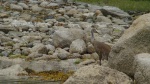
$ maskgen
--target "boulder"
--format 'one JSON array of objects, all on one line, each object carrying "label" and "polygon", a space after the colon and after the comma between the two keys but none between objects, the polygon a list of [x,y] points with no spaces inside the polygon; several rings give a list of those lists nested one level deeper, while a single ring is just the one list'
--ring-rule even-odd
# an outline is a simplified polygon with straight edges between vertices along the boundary
[{"label": "boulder", "polygon": [[19,4],[22,8],[23,6],[23,9],[29,9],[29,6],[24,3],[18,3],[18,6]]},{"label": "boulder", "polygon": [[41,44],[37,44],[32,48],[31,49],[31,54],[33,52],[37,52],[41,54],[47,54],[48,52],[47,47],[45,45]]},{"label": "boulder", "polygon": [[74,40],[71,44],[70,47],[70,51],[69,49],[70,53],[77,53],[82,54],[86,52],[86,45],[84,41],[85,40],[80,39],[76,39],[78,40]]},{"label": "boulder", "polygon": [[32,11],[36,12],[40,12],[44,9],[42,8],[37,5],[33,5],[31,8]]},{"label": "boulder", "polygon": [[0,71],[0,75],[3,76],[8,76],[12,78],[16,78],[19,74],[22,74],[27,75],[28,74],[19,64],[15,64],[17,65],[14,65],[5,69],[1,69]]},{"label": "boulder", "polygon": [[54,8],[60,7],[59,6],[59,4],[55,3],[51,3],[47,5],[47,7]]},{"label": "boulder", "polygon": [[20,64],[22,66],[24,66],[24,62],[26,61],[20,58],[12,59],[7,58],[9,57],[0,57],[0,70],[3,69],[5,69],[13,65]]},{"label": "boulder", "polygon": [[19,5],[11,4],[10,5],[10,9],[19,11],[23,11],[23,7]]},{"label": "boulder", "polygon": [[110,15],[114,17],[125,18],[130,18],[131,16],[127,13],[120,9],[116,7],[109,6],[105,6],[100,9],[103,14],[103,15],[108,16],[106,15]]},{"label": "boulder", "polygon": [[131,84],[134,82],[130,79],[132,78],[130,78],[125,74],[116,70],[108,68],[109,67],[104,67],[97,65],[91,65],[83,67],[82,67],[76,71],[73,75],[74,76],[69,77],[69,79],[63,83],[66,84],[117,84],[115,83],[120,84]]},{"label": "boulder", "polygon": [[148,53],[142,53],[135,56],[135,62],[134,60],[135,64],[135,76],[134,74],[135,82],[137,84],[150,84],[150,64],[149,66],[150,60],[150,54]]},{"label": "boulder", "polygon": [[79,39],[84,37],[84,33],[83,30],[79,29],[73,29],[75,28],[71,29],[67,29],[63,28],[61,29],[59,29],[54,32],[53,37],[52,36],[53,42],[55,47],[59,47],[64,48],[65,47],[69,47],[73,40]]},{"label": "boulder", "polygon": [[39,5],[42,7],[47,7],[47,6],[49,3],[50,2],[44,1]]},{"label": "boulder", "polygon": [[112,48],[112,49],[110,53],[108,61],[109,61],[109,66],[112,68],[116,69],[125,73],[131,76],[133,76],[135,71],[134,70],[133,64],[134,58],[135,55],[141,53],[149,53],[150,51],[150,41],[149,37],[150,39],[150,33],[149,35],[150,31],[150,14],[146,14],[141,16],[137,19],[136,19],[130,27],[130,28],[126,30],[122,36],[115,44]]},{"label": "boulder", "polygon": [[104,16],[97,16],[96,21],[97,22],[104,22],[111,23],[111,20],[108,18]]},{"label": "boulder", "polygon": [[10,31],[14,31],[15,29],[9,26],[4,25],[0,25],[0,31],[4,31],[2,32],[7,33]]},{"label": "boulder", "polygon": [[27,68],[35,71],[35,72],[50,71],[50,70],[55,71],[75,71],[77,69],[77,65],[76,67],[74,63],[76,60],[70,59],[69,60],[65,60],[57,61],[53,60],[49,61],[41,60],[37,61],[33,61],[29,63]]},{"label": "boulder", "polygon": [[21,18],[24,20],[29,21],[31,19],[31,15],[24,13],[20,15],[20,19]]},{"label": "boulder", "polygon": [[70,54],[70,53],[63,49],[59,48],[58,48],[56,52],[58,53],[57,56],[59,59],[64,60],[68,58]]}]

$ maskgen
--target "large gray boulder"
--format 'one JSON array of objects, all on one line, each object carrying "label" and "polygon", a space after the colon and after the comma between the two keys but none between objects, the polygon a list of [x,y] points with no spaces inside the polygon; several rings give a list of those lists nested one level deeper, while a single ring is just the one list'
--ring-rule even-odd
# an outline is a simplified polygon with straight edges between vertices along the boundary
[{"label": "large gray boulder", "polygon": [[60,47],[64,48],[65,47],[69,47],[73,40],[79,39],[84,37],[84,33],[83,30],[79,29],[73,29],[75,28],[71,29],[67,29],[63,28],[64,29],[59,29],[54,32],[52,39],[53,39],[53,44],[54,42],[55,47]]},{"label": "large gray boulder", "polygon": [[143,53],[147,53],[145,52],[149,53],[150,51],[150,33],[149,35],[150,31],[150,14],[146,14],[141,16],[137,19],[136,19],[130,27],[130,28],[126,30],[121,38],[116,43],[112,48],[111,52],[110,53],[109,59],[108,59],[110,67],[116,69],[125,73],[129,75],[133,76],[135,71],[134,70],[133,65],[134,57],[136,54]]},{"label": "large gray boulder", "polygon": [[132,84],[132,80],[126,75],[123,73],[113,69],[107,68],[109,67],[104,67],[97,65],[90,65],[88,66],[82,67],[75,72],[73,76],[71,76],[67,81],[66,80],[64,84]]},{"label": "large gray boulder", "polygon": [[105,6],[100,9],[101,11],[105,16],[110,15],[114,17],[125,18],[130,18],[130,15],[122,10],[116,7],[109,6]]},{"label": "large gray boulder", "polygon": [[150,84],[150,54],[146,53],[142,53],[135,56],[135,76],[134,74],[135,82],[137,84]]}]

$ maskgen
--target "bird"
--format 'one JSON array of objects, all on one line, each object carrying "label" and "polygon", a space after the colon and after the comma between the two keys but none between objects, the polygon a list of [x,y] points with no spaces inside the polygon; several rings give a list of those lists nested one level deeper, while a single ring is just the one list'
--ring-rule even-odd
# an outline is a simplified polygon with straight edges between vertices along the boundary
[{"label": "bird", "polygon": [[93,44],[95,51],[99,56],[99,62],[100,60],[99,64],[101,65],[101,60],[108,60],[109,52],[110,54],[111,47],[103,42],[96,41],[94,37],[94,33],[98,33],[95,28],[92,28],[91,31],[91,43]]}]

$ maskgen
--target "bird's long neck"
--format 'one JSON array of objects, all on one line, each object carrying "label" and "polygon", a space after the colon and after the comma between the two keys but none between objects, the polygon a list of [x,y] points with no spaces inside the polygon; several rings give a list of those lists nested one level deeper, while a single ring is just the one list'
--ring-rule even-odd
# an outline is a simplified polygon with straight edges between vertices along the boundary
[{"label": "bird's long neck", "polygon": [[91,41],[93,44],[95,37],[94,39],[94,34],[92,30],[91,33]]}]

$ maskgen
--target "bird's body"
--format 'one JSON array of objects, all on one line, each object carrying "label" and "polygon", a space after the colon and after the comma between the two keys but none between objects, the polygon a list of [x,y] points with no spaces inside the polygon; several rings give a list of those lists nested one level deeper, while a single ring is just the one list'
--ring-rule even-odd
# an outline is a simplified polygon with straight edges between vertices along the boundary
[{"label": "bird's body", "polygon": [[103,42],[96,41],[94,38],[94,32],[98,32],[94,29],[91,30],[91,36],[92,34],[91,39],[91,43],[92,43],[94,47],[96,52],[99,56],[100,66],[101,64],[101,60],[108,60],[109,52],[110,54],[111,47]]}]

